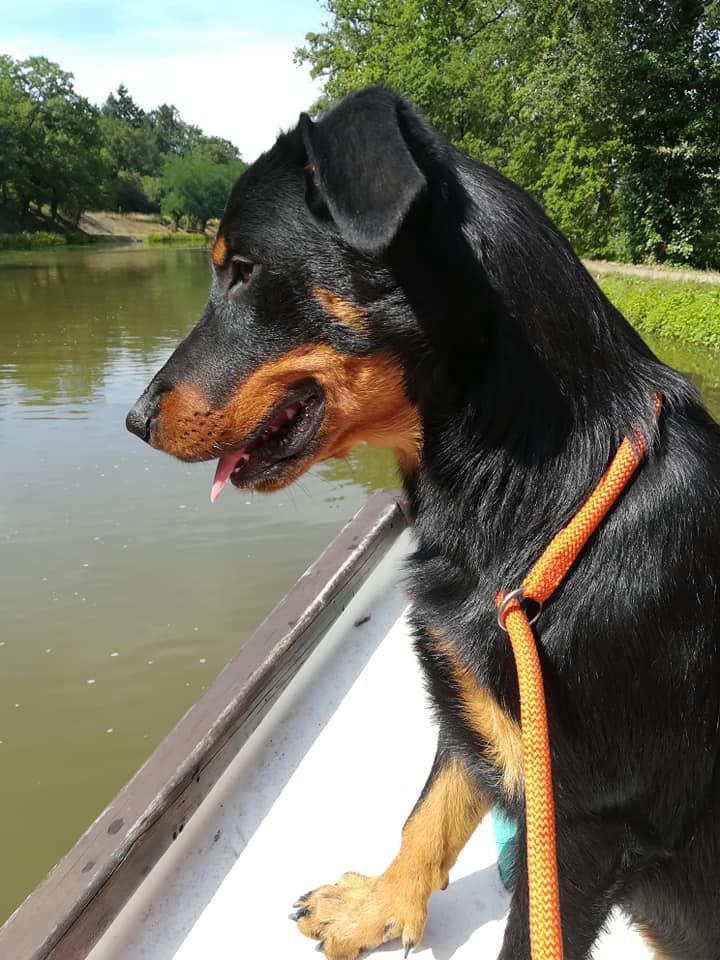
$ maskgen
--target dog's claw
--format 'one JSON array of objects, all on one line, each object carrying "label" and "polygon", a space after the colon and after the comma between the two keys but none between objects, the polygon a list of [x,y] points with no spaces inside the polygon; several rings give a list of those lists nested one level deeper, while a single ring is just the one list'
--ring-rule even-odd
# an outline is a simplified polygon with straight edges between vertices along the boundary
[{"label": "dog's claw", "polygon": [[405,960],[407,960],[410,952],[414,946],[414,941],[410,940],[405,946],[404,955]]},{"label": "dog's claw", "polygon": [[318,942],[315,948],[316,952],[323,953],[324,951],[324,944],[325,940]]},{"label": "dog's claw", "polygon": [[307,907],[302,907],[295,912],[288,915],[290,920],[295,922],[310,915],[310,911]]}]

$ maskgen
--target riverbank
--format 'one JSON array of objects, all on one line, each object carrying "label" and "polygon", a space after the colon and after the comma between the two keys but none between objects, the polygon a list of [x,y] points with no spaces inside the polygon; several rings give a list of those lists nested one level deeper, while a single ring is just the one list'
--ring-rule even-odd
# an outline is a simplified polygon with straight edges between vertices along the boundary
[{"label": "riverbank", "polygon": [[583,262],[586,267],[596,278],[601,275],[621,273],[636,277],[642,277],[650,279],[668,279],[678,281],[688,281],[700,283],[720,284],[720,272],[713,270],[701,270],[685,266],[636,264],[599,260],[584,260]]},{"label": "riverbank", "polygon": [[185,246],[204,246],[214,233],[216,221],[209,224],[207,234],[177,230],[173,232],[170,222],[158,215],[134,213],[123,214],[110,211],[99,211],[87,212],[82,215],[77,227],[65,221],[51,219],[36,213],[28,214],[23,218],[4,215],[0,210],[0,250],[29,250],[70,245],[84,245],[102,243],[129,243],[146,242],[152,244],[167,244]]},{"label": "riverbank", "polygon": [[214,235],[215,229],[209,227],[207,234],[178,230],[173,232],[170,221],[158,215],[135,213],[124,214],[106,211],[84,213],[80,220],[79,228],[83,233],[96,239],[116,240],[121,239],[134,242],[147,242],[151,244],[194,245],[200,246],[205,245],[210,237]]},{"label": "riverbank", "polygon": [[624,265],[617,265],[617,270],[599,272],[591,268],[591,272],[608,299],[617,307],[641,334],[675,339],[698,346],[720,350],[720,277],[713,281],[708,274],[702,280],[695,277],[691,280],[676,279],[672,271],[666,271],[663,277],[647,277],[624,269]]}]

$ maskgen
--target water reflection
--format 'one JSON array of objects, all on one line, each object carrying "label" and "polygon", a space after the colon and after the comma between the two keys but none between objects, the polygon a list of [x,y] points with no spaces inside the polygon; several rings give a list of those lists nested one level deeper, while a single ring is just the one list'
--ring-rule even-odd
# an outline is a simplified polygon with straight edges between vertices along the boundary
[{"label": "water reflection", "polygon": [[[0,362],[0,403],[45,404],[74,399],[94,402],[100,395],[108,378],[119,378],[143,365],[149,372],[160,358],[173,346],[199,315],[206,293],[208,271],[203,251],[162,251],[133,249],[105,251],[68,251],[55,257],[5,265],[0,286]],[[22,386],[20,392],[8,390],[8,383]]]}]

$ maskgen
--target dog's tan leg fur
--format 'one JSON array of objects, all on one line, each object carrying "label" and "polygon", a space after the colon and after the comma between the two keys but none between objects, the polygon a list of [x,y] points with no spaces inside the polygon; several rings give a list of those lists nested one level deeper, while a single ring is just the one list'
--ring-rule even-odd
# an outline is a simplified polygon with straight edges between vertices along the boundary
[{"label": "dog's tan leg fur", "polygon": [[323,949],[329,960],[355,960],[361,950],[374,948],[392,939],[401,938],[406,950],[420,941],[427,917],[427,901],[434,890],[444,889],[448,882],[449,872],[461,850],[489,808],[485,801],[459,761],[451,760],[439,765],[403,829],[400,851],[384,873],[374,878],[348,872],[334,885],[320,887],[300,899],[297,917],[299,929],[305,935],[323,942]]}]

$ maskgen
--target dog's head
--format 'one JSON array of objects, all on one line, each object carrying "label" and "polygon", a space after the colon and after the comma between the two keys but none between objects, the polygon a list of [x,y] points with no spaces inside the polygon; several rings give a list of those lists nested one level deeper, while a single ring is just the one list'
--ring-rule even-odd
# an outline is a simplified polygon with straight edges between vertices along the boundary
[{"label": "dog's head", "polygon": [[393,344],[397,333],[397,285],[386,265],[386,253],[397,239],[412,208],[422,201],[428,183],[408,144],[408,123],[418,122],[402,99],[381,88],[371,88],[349,98],[315,124],[304,114],[294,131],[281,135],[273,148],[252,164],[234,185],[211,252],[212,286],[202,318],[147,387],[126,418],[128,428],[156,448],[188,461],[218,459],[213,499],[229,477],[236,486],[273,491],[293,481],[319,459],[344,455],[360,441],[395,449],[403,471],[412,472],[419,458],[420,426],[417,410],[407,397],[404,367]]}]

